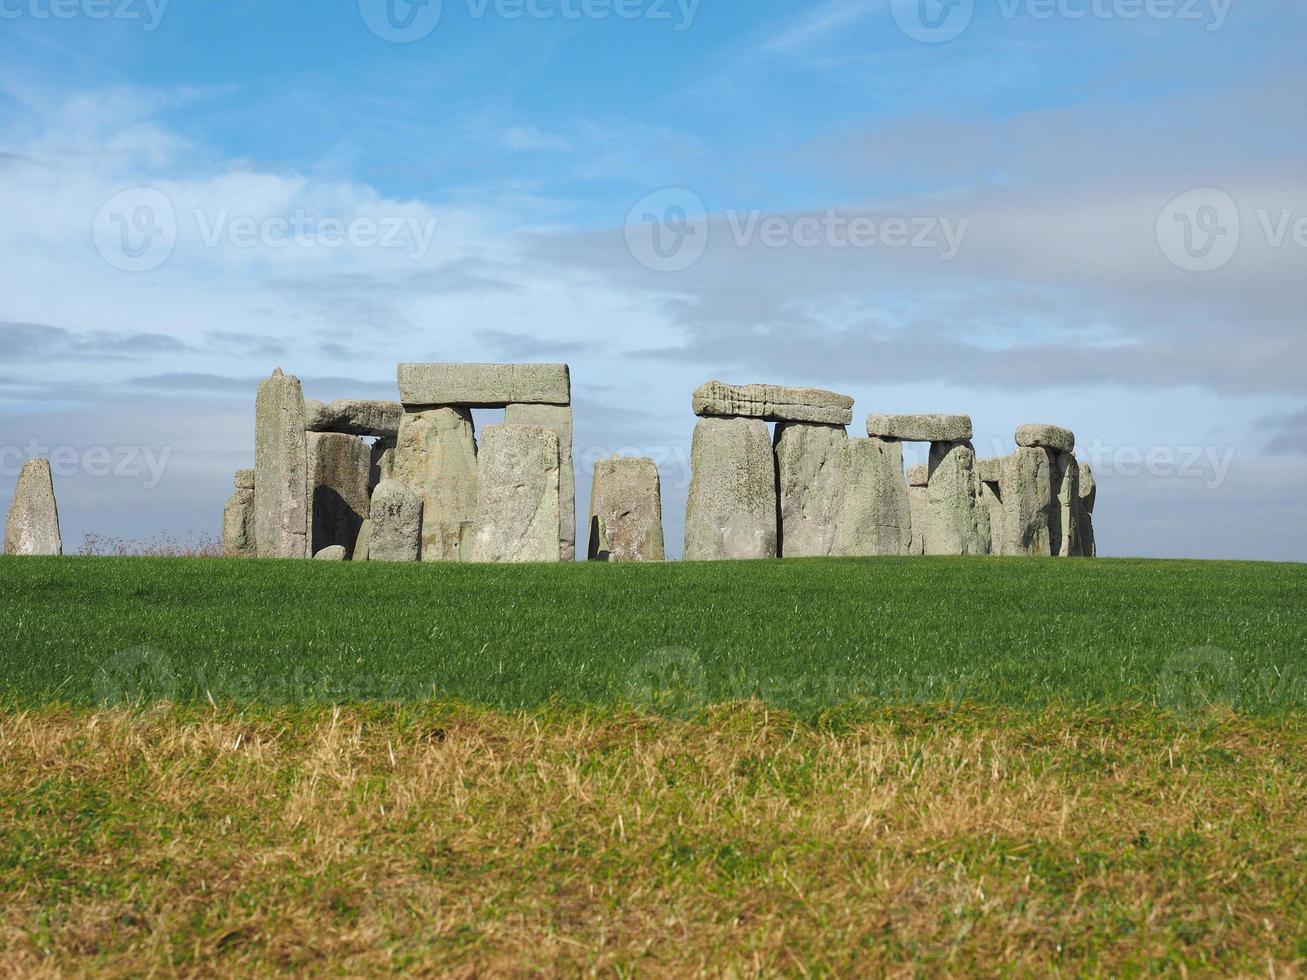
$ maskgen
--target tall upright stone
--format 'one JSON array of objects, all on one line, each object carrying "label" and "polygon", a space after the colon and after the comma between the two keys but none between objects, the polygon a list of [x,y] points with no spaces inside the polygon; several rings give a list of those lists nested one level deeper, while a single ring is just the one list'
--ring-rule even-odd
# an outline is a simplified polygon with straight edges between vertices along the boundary
[{"label": "tall upright stone", "polygon": [[435,407],[406,413],[401,421],[393,468],[394,478],[418,491],[423,498],[422,561],[458,561],[461,555],[460,541],[464,530],[476,517],[478,485],[477,447],[471,410],[467,408]]},{"label": "tall upright stone", "polygon": [[503,424],[485,428],[479,461],[476,521],[466,534],[463,546],[464,560],[486,563],[560,562],[560,452],[557,432],[543,427]]},{"label": "tall upright stone", "polygon": [[256,401],[255,453],[256,457],[255,508],[255,533],[257,553],[261,557],[305,558],[308,544],[307,502],[308,498],[307,452],[305,433],[305,403],[299,378],[285,375],[280,368],[260,384]]},{"label": "tall upright stone", "polygon": [[363,521],[368,517],[370,506],[371,447],[357,436],[334,432],[307,432],[306,437],[307,466],[309,475],[308,516],[309,539],[306,555],[314,557],[324,550],[336,546],[344,547],[347,557],[352,556]]},{"label": "tall upright stone", "polygon": [[1035,447],[1021,447],[1003,460],[1000,495],[1003,506],[1002,555],[1051,556],[1051,526],[1057,518],[1053,490],[1052,461],[1049,449]]},{"label": "tall upright stone", "polygon": [[990,549],[988,511],[982,512],[978,498],[980,482],[975,473],[975,452],[970,442],[936,442],[931,444],[929,461],[928,510],[924,536],[924,547],[926,555],[968,555],[987,554]]},{"label": "tall upright stone", "polygon": [[1074,455],[1068,451],[1053,453],[1051,459],[1052,465],[1053,497],[1056,508],[1056,516],[1050,523],[1050,552],[1059,557],[1078,557],[1082,554],[1079,526],[1079,485],[1080,467]]},{"label": "tall upright stone", "polygon": [[[419,560],[421,545],[423,497],[417,490],[397,480],[387,480],[379,484],[373,494],[370,509],[371,516],[367,524],[367,560],[389,562],[415,562]],[[356,549],[365,543],[357,542]]]},{"label": "tall upright stone", "polygon": [[779,552],[784,557],[823,557],[832,555],[845,486],[846,453],[849,441],[844,426],[794,422],[781,422],[776,425],[774,444],[778,477],[779,529]]},{"label": "tall upright stone", "polygon": [[588,559],[593,561],[624,562],[664,561],[665,556],[661,506],[660,479],[657,467],[652,459],[615,456],[595,463],[590,508]]},{"label": "tall upright stone", "polygon": [[234,480],[235,488],[224,509],[222,531],[223,556],[235,558],[251,558],[257,556],[254,523],[254,489],[255,479],[253,470],[242,470],[237,472]]},{"label": "tall upright stone", "polygon": [[6,521],[4,545],[4,554],[28,556],[61,556],[63,550],[58,511],[50,462],[46,459],[33,459],[26,462],[20,473]]},{"label": "tall upright stone", "polygon": [[575,497],[576,485],[573,455],[573,414],[570,406],[525,403],[508,405],[505,410],[505,424],[539,426],[550,429],[558,435],[560,451],[560,485],[561,499],[560,522],[560,548],[563,561],[574,561],[576,556],[576,512]]},{"label": "tall upright stone", "polygon": [[689,561],[774,558],[777,554],[777,497],[775,457],[767,424],[759,418],[727,418],[705,417],[698,422],[693,435],[691,458],[692,474],[686,513],[684,558]]},{"label": "tall upright stone", "polygon": [[1081,557],[1097,558],[1096,541],[1093,522],[1093,514],[1096,501],[1096,483],[1090,464],[1082,461],[1079,465],[1079,491],[1077,505]]},{"label": "tall upright stone", "polygon": [[845,449],[844,486],[832,553],[844,557],[908,555],[912,541],[912,516],[909,490],[904,472],[902,443],[895,439],[870,438],[849,440]]},{"label": "tall upright stone", "polygon": [[1006,537],[1004,508],[1001,496],[1000,483],[990,482],[980,479],[979,486],[980,504],[987,516],[990,530],[990,553],[1002,556]]},{"label": "tall upright stone", "polygon": [[908,555],[917,556],[925,555],[925,531],[930,509],[928,489],[926,484],[909,486],[908,495],[911,519],[911,536]]}]

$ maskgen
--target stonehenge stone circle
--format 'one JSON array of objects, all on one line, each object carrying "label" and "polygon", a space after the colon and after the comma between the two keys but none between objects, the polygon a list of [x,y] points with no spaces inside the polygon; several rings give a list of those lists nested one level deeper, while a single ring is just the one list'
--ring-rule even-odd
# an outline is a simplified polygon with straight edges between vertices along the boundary
[{"label": "stonehenge stone circle", "polygon": [[490,426],[484,432],[479,458],[476,520],[463,542],[467,560],[475,562],[557,562],[561,559],[560,532],[560,455],[558,433],[545,427],[503,424]]},{"label": "stonehenge stone circle", "polygon": [[684,558],[689,561],[777,558],[777,496],[775,459],[769,430],[763,419],[704,417],[695,426],[691,454],[692,473],[686,512]]},{"label": "stonehenge stone circle", "polygon": [[335,432],[307,432],[306,437],[307,466],[309,477],[309,495],[307,504],[308,543],[307,556],[315,556],[324,549],[338,545],[344,548],[347,556],[352,553],[362,523],[369,516],[370,502],[371,447],[357,436]]},{"label": "stonehenge stone circle", "polygon": [[621,562],[657,562],[665,559],[659,472],[654,461],[647,458],[616,456],[595,462],[590,509],[588,559],[594,561]]},{"label": "stonehenge stone circle", "polygon": [[51,466],[47,459],[38,458],[27,461],[21,470],[6,520],[4,546],[4,555],[27,556],[61,556],[63,551],[57,503],[54,491]]},{"label": "stonehenge stone circle", "polygon": [[895,440],[868,438],[849,440],[845,448],[844,482],[833,552],[837,556],[858,557],[909,554],[912,536],[912,518],[908,487],[904,472],[902,444]]},{"label": "stonehenge stone circle", "polygon": [[1058,426],[1046,424],[1028,424],[1018,427],[1015,436],[1016,445],[1020,448],[1041,448],[1053,451],[1070,453],[1074,451],[1076,439],[1074,433],[1067,429]]},{"label": "stonehenge stone circle", "polygon": [[433,363],[429,364],[402,364],[397,368],[400,399],[405,406],[456,406],[472,408],[501,408],[511,404],[543,404],[566,405],[571,403],[570,368],[564,364],[483,364]]},{"label": "stonehenge stone circle", "polygon": [[718,381],[709,381],[694,392],[692,403],[694,413],[699,417],[747,418],[778,422],[808,422],[845,427],[853,421],[853,398],[833,392],[809,388],[797,388],[758,384],[743,386],[728,385]]},{"label": "stonehenge stone circle", "polygon": [[781,422],[776,425],[774,444],[778,481],[779,524],[778,530],[779,552],[784,557],[824,557],[833,554],[838,519],[845,489],[846,453],[849,442],[845,427],[801,422]]},{"label": "stonehenge stone circle", "polygon": [[399,402],[345,399],[324,404],[311,400],[306,400],[306,430],[310,432],[339,433],[351,435],[394,439],[397,435],[403,408]]},{"label": "stonehenge stone circle", "polygon": [[301,385],[297,378],[285,375],[280,368],[260,384],[256,400],[255,454],[256,458],[255,517],[256,546],[259,557],[304,558],[307,550],[307,502],[309,489],[304,419],[305,408]]},{"label": "stonehenge stone circle", "polygon": [[988,554],[991,546],[988,511],[982,508],[979,498],[980,482],[975,473],[975,453],[970,441],[936,442],[931,444],[927,493],[928,506],[924,536],[924,551],[926,555],[965,555]]},{"label": "stonehenge stone circle", "polygon": [[867,422],[867,434],[873,437],[913,442],[965,442],[972,439],[973,429],[971,417],[963,415],[882,415],[869,415]]},{"label": "stonehenge stone circle", "polygon": [[254,529],[254,482],[252,470],[239,470],[234,477],[235,490],[223,510],[222,541],[223,554],[227,557],[244,558],[257,557],[257,551]]},{"label": "stonehenge stone circle", "polygon": [[575,472],[573,458],[573,420],[571,407],[566,405],[526,404],[509,404],[505,410],[505,424],[541,426],[552,430],[558,435],[560,451],[561,506],[560,515],[560,541],[561,561],[573,561],[576,556],[576,537]]},{"label": "stonehenge stone circle", "polygon": [[423,498],[420,493],[398,480],[388,480],[381,483],[374,492],[371,503],[369,550],[368,561],[415,562],[420,558]]},{"label": "stonehenge stone circle", "polygon": [[462,530],[476,518],[478,491],[478,454],[472,413],[468,408],[438,407],[405,414],[401,423],[399,439],[394,452],[393,476],[421,494],[424,500],[422,536],[422,560],[427,561],[456,561],[460,559]]}]

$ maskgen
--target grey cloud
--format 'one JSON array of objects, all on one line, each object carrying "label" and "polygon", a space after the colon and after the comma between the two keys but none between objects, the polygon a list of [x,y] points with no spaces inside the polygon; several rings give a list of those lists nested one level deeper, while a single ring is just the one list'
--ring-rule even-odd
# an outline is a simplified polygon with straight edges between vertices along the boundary
[{"label": "grey cloud", "polygon": [[497,355],[512,361],[527,361],[545,359],[565,358],[589,353],[595,349],[595,344],[583,342],[558,342],[526,334],[495,330],[483,330],[478,333],[478,338],[495,351]]},{"label": "grey cloud", "polygon": [[1302,411],[1284,416],[1268,418],[1261,421],[1259,429],[1270,436],[1264,450],[1267,455],[1276,456],[1302,455],[1307,456],[1307,408]]},{"label": "grey cloud", "polygon": [[102,360],[126,360],[141,356],[179,354],[192,350],[188,345],[172,337],[155,333],[116,333],[108,331],[93,331],[79,332],[44,324],[9,322],[0,322],[0,348],[10,360],[71,361]]}]

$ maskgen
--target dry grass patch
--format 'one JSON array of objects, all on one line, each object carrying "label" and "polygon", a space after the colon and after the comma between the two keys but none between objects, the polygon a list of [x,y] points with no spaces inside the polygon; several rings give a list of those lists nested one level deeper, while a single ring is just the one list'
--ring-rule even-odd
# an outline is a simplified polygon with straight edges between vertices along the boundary
[{"label": "dry grass patch", "polygon": [[42,711],[0,715],[0,973],[216,974],[286,970],[359,974],[399,970],[466,975],[588,971],[643,975],[898,972],[1126,973],[1146,970],[1293,975],[1307,956],[1301,925],[1307,918],[1307,721],[1216,719],[1194,728],[1153,713],[1023,713],[981,708],[887,710],[851,723],[818,729],[757,705],[738,705],[683,722],[607,710],[561,709],[511,716],[452,705],[269,710]]}]

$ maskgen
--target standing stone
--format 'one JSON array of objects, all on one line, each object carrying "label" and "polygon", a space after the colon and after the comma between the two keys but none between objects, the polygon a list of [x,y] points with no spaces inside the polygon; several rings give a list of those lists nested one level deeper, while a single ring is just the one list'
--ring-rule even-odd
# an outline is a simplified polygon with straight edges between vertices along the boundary
[{"label": "standing stone", "polygon": [[418,491],[397,480],[386,480],[377,487],[371,502],[369,561],[414,562],[419,560],[421,544],[423,497]]},{"label": "standing stone", "polygon": [[911,520],[911,539],[908,553],[913,556],[921,556],[925,554],[925,529],[929,513],[929,497],[927,485],[911,485],[908,491]]},{"label": "standing stone", "polygon": [[1093,524],[1093,513],[1096,501],[1096,482],[1089,463],[1081,462],[1079,466],[1078,524],[1081,545],[1080,555],[1091,558],[1097,557],[1096,542]]},{"label": "standing stone", "polygon": [[506,407],[505,424],[539,426],[553,430],[559,436],[560,456],[560,485],[561,499],[560,522],[560,548],[563,561],[573,561],[576,557],[576,537],[575,472],[573,458],[573,414],[570,406],[534,404],[513,404]]},{"label": "standing stone", "polygon": [[352,560],[358,562],[371,560],[371,520],[369,519],[363,522],[354,546]]},{"label": "standing stone", "polygon": [[988,513],[982,516],[978,498],[979,482],[975,474],[975,452],[970,442],[937,442],[931,444],[929,462],[928,511],[924,534],[924,547],[926,555],[965,555],[986,554],[990,550]]},{"label": "standing stone", "polygon": [[1081,543],[1078,525],[1079,481],[1079,466],[1072,452],[1057,452],[1052,455],[1052,475],[1056,515],[1050,524],[1050,553],[1060,557],[1078,557],[1081,553]]},{"label": "standing stone", "polygon": [[254,468],[237,470],[234,479],[234,488],[239,490],[244,489],[252,491],[255,487],[255,482],[256,474]]},{"label": "standing stone", "polygon": [[1002,555],[1051,556],[1051,528],[1055,512],[1050,451],[1042,448],[1023,447],[1004,459],[1000,492],[1003,508]]},{"label": "standing stone", "polygon": [[924,488],[928,486],[929,478],[929,466],[926,464],[915,464],[907,468],[907,480],[910,488]]},{"label": "standing stone", "polygon": [[256,431],[255,530],[257,553],[261,557],[304,558],[308,548],[308,525],[307,518],[308,482],[304,400],[300,380],[286,375],[279,368],[259,385],[256,403]]},{"label": "standing stone", "polygon": [[235,490],[223,510],[222,543],[224,556],[234,558],[250,558],[258,555],[254,532],[254,495],[252,471],[244,470],[236,472]]},{"label": "standing stone", "polygon": [[371,466],[371,447],[360,438],[348,434],[308,432],[306,442],[310,492],[308,503],[309,555],[315,556],[324,549],[338,545],[346,550],[347,557],[352,554],[363,521],[367,518],[370,507],[369,485]]},{"label": "standing stone", "polygon": [[50,463],[45,459],[32,459],[25,464],[20,474],[7,518],[5,531],[4,554],[28,556],[61,556],[63,550],[57,506]]},{"label": "standing stone", "polygon": [[845,481],[834,544],[833,554],[846,557],[867,556],[905,555],[909,553],[912,539],[912,522],[911,505],[904,471],[901,441],[874,438],[849,440],[845,452]]},{"label": "standing stone", "polygon": [[589,560],[620,562],[663,561],[665,557],[661,510],[660,479],[656,464],[652,459],[615,456],[595,463],[590,512]]},{"label": "standing stone", "polygon": [[840,426],[781,421],[776,427],[774,443],[778,477],[779,509],[779,552],[784,557],[825,557],[832,554],[844,489],[846,452],[849,442],[846,430]]},{"label": "standing stone", "polygon": [[423,497],[422,560],[427,561],[458,561],[461,555],[460,540],[463,528],[476,517],[478,482],[477,446],[471,410],[466,408],[438,407],[405,414],[402,421],[393,464],[394,478],[418,491]]},{"label": "standing stone", "polygon": [[393,479],[397,439],[379,438],[373,444],[371,448],[371,460],[369,482],[369,495],[383,481]]},{"label": "standing stone", "polygon": [[979,483],[979,492],[982,509],[987,513],[990,530],[990,553],[997,555],[1004,554],[1003,547],[1006,539],[1004,510],[1001,495],[1000,485],[996,482],[989,482],[982,479]]},{"label": "standing stone", "polygon": [[476,519],[464,542],[465,560],[486,563],[560,562],[560,457],[558,433],[542,427],[504,424],[487,427],[484,432],[479,463]]},{"label": "standing stone", "polygon": [[684,558],[688,561],[776,558],[777,552],[777,495],[775,458],[767,424],[759,418],[701,418],[694,431],[691,456],[692,473],[686,513]]}]

